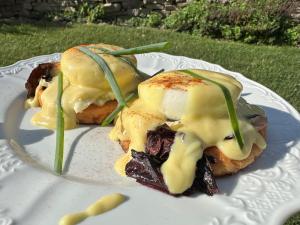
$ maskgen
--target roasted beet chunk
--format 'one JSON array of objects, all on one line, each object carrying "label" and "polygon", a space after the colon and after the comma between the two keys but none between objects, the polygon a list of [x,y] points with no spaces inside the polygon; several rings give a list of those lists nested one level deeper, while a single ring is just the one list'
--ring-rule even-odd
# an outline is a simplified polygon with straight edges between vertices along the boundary
[{"label": "roasted beet chunk", "polygon": [[169,126],[165,124],[162,124],[164,125],[158,127],[153,131],[148,131],[147,134],[146,149],[146,153],[155,156],[164,161],[168,158],[169,153],[175,137],[176,132],[172,130],[171,130]]},{"label": "roasted beet chunk", "polygon": [[25,85],[25,89],[26,88],[28,92],[27,94],[27,98],[30,98],[35,96],[35,91],[38,85],[41,78],[45,79],[47,82],[51,81],[52,77],[51,74],[51,70],[57,65],[54,63],[42,63],[44,64],[39,64],[31,73]]},{"label": "roasted beet chunk", "polygon": [[211,169],[210,163],[214,163],[214,159],[209,156],[206,156],[204,153],[203,156],[197,163],[197,166],[195,179],[193,184],[191,188],[189,190],[188,189],[186,194],[190,194],[196,192],[203,192],[211,196],[214,194],[219,192],[216,182],[215,178]]},{"label": "roasted beet chunk", "polygon": [[[153,131],[148,131],[147,136],[146,148],[145,152],[138,152],[131,149],[132,159],[126,166],[125,170],[127,176],[134,178],[138,182],[149,187],[168,193],[169,193],[167,186],[163,180],[163,176],[160,170],[161,165],[166,161],[170,153],[172,144],[173,144],[176,132],[171,130],[170,127],[165,124],[158,127]],[[197,166],[196,170],[195,179],[192,186],[182,194],[186,195],[190,195],[196,192],[203,192],[209,195],[213,195],[213,194],[218,192],[218,188],[214,177],[211,168],[210,163],[214,163],[214,159],[209,157],[204,154],[202,158],[197,162]]]},{"label": "roasted beet chunk", "polygon": [[153,160],[152,156],[143,152],[138,152],[134,150],[131,150],[132,157],[133,159],[128,163],[127,164],[125,169],[127,177],[128,176],[134,178],[137,182],[164,192],[168,192],[168,190],[165,184],[161,173],[159,169],[161,164],[154,159]]}]

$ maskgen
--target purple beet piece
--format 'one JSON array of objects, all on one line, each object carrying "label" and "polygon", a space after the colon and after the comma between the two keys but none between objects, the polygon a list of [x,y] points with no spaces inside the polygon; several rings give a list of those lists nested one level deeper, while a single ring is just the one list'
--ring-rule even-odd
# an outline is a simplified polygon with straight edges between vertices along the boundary
[{"label": "purple beet piece", "polygon": [[156,160],[150,155],[146,153],[142,152],[138,152],[134,150],[131,150],[132,157],[133,159],[128,162],[125,167],[126,175],[133,178],[138,182],[145,185],[156,189],[164,192],[168,193],[168,191],[167,187],[164,182],[162,175],[159,168],[161,163]]},{"label": "purple beet piece", "polygon": [[[138,182],[144,185],[161,191],[170,194],[166,185],[163,179],[163,176],[160,170],[161,165],[166,161],[168,157],[171,150],[171,145],[173,144],[176,132],[171,130],[168,125],[164,124],[164,125],[158,127],[153,131],[148,131],[147,135],[146,150],[145,152],[138,152],[132,149],[132,160],[127,163],[125,170],[127,176],[134,178]],[[195,179],[192,186],[182,194],[186,195],[190,195],[197,192],[203,192],[209,195],[212,195],[218,192],[218,188],[214,177],[211,168],[210,163],[215,163],[213,158],[204,154],[202,158],[197,162],[197,165]]]},{"label": "purple beet piece", "polygon": [[170,129],[170,128],[167,124],[163,124],[155,129],[154,131],[148,131],[147,133],[146,150],[145,152],[151,155],[156,156],[160,159],[164,161],[168,158],[169,153],[171,149],[171,144],[172,146],[175,136],[176,132]]},{"label": "purple beet piece", "polygon": [[195,179],[191,188],[187,190],[185,194],[189,195],[196,192],[201,192],[205,193],[210,196],[214,194],[219,192],[218,186],[217,186],[215,178],[212,171],[210,163],[214,163],[214,159],[210,156],[206,156],[204,153],[203,156],[197,163],[197,167],[196,172]]},{"label": "purple beet piece", "polygon": [[57,64],[53,63],[41,63],[43,64],[39,64],[31,73],[26,83],[25,84],[25,88],[26,88],[28,92],[27,94],[27,98],[30,98],[35,96],[35,91],[39,84],[40,79],[42,78],[46,80],[48,82],[50,82],[52,78],[51,73],[51,71],[55,66]]}]

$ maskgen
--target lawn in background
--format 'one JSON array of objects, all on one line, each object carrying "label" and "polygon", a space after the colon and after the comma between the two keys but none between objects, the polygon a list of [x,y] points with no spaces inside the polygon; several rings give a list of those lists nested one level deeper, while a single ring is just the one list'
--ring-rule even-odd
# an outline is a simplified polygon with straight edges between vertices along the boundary
[{"label": "lawn in background", "polygon": [[203,60],[220,65],[227,69],[238,72],[268,87],[283,97],[288,101],[300,112],[300,49],[293,47],[258,46],[232,42],[214,40],[168,31],[162,31],[155,29],[138,29],[106,25],[75,25],[70,27],[51,25],[24,25],[0,24],[0,66],[9,65],[19,60],[28,58],[39,55],[57,52],[61,52],[72,46],[80,44],[105,42],[122,46],[129,47],[163,41],[170,41],[174,47],[167,51],[169,54],[182,55]]},{"label": "lawn in background", "polygon": [[[170,41],[173,46],[167,53],[178,55],[183,55],[189,57],[203,60],[220,65],[227,69],[238,72],[268,87],[280,95],[288,101],[300,112],[300,48],[290,47],[258,46],[232,42],[213,40],[175,32],[141,28],[137,29],[107,25],[88,25],[60,26],[52,24],[40,24],[36,25],[28,24],[0,24],[0,66],[4,66],[9,65],[19,60],[28,58],[39,55],[61,52],[75,45],[87,43],[98,43],[103,42],[118,45],[125,47],[130,47],[164,41]],[[289,220],[285,225],[296,225],[300,224],[300,214],[298,214]]]}]

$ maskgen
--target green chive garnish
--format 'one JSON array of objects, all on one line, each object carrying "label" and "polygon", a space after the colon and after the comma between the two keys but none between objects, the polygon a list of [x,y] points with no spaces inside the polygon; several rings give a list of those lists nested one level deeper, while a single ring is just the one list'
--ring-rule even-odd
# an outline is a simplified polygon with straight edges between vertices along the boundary
[{"label": "green chive garnish", "polygon": [[64,116],[63,111],[62,104],[63,84],[63,74],[60,72],[58,75],[58,85],[57,104],[57,109],[56,128],[56,148],[55,157],[54,168],[56,173],[60,175],[62,174],[62,170],[64,151]]},{"label": "green chive garnish", "polygon": [[136,73],[137,74],[144,80],[151,78],[151,76],[137,69],[137,67],[130,61],[132,60],[130,60],[124,56],[117,57],[120,59],[120,60],[126,63],[134,69]]},{"label": "green chive garnish", "polygon": [[[125,106],[122,106],[118,105],[116,109],[109,115],[105,118],[105,119],[101,124],[101,126],[108,126],[114,119],[117,115]],[[130,93],[126,98],[125,101],[127,102],[131,100],[132,99],[137,96],[137,93],[136,92],[132,92],[134,93]]]},{"label": "green chive garnish", "polygon": [[101,70],[103,70],[105,77],[109,83],[112,90],[118,102],[118,105],[125,106],[126,104],[126,103],[125,99],[124,99],[118,84],[111,70],[103,58],[89,49],[89,48],[81,46],[77,47],[76,48],[78,49],[95,61],[99,66]]},{"label": "green chive garnish", "polygon": [[[149,79],[151,76],[137,69],[137,68],[131,60],[125,56],[117,56],[117,58],[126,63],[134,69],[137,74],[138,75],[144,80]],[[92,46],[86,46],[89,48],[96,49],[101,51],[106,54],[110,54],[111,50],[105,48]],[[100,52],[99,54],[101,54]]]},{"label": "green chive garnish", "polygon": [[[126,63],[134,69],[137,74],[138,75],[144,80],[145,80],[151,77],[151,76],[137,69],[137,67],[133,64],[131,60],[125,56],[117,56],[117,58]],[[105,48],[92,46],[86,46],[89,48],[96,49],[101,51],[106,54],[110,54],[111,50]],[[97,53],[100,54],[102,53]]]},{"label": "green chive garnish", "polygon": [[[131,66],[135,71],[137,75],[138,75],[144,80],[151,78],[151,76],[137,69],[137,67],[133,64],[131,60],[125,56],[120,56],[122,55],[118,56],[119,59],[124,62]],[[92,46],[86,46],[89,48],[96,49],[102,51],[103,53],[113,55],[112,53],[116,52],[108,49],[100,47]],[[159,46],[156,50],[156,51],[160,51],[161,45],[159,45]],[[157,72],[153,75],[153,76],[163,71],[165,70],[161,70]],[[147,46],[142,46],[145,47]],[[141,48],[140,46],[139,48]],[[133,54],[135,54],[134,52]],[[116,56],[115,54],[114,56]]]},{"label": "green chive garnish", "polygon": [[165,69],[160,69],[160,70],[153,74],[151,77],[155,76],[165,71]]},{"label": "green chive garnish", "polygon": [[108,54],[115,56],[120,56],[119,59],[133,67],[135,71],[142,79],[146,79],[150,78],[150,76],[138,70],[135,66],[129,59],[122,55],[138,54],[150,52],[155,51],[160,51],[164,49],[169,47],[168,41],[163,43],[151,44],[152,45],[142,46],[134,48],[111,51],[107,49],[94,46],[80,46],[76,48],[81,51],[95,61],[103,71],[105,75],[118,102],[118,106],[101,124],[102,126],[106,126],[111,123],[116,116],[126,105],[126,101],[123,97],[120,88],[117,83],[113,74],[109,67],[103,58],[99,55],[88,48],[100,49],[103,53]]},{"label": "green chive garnish", "polygon": [[233,101],[231,95],[231,94],[227,87],[220,83],[210,79],[206,77],[189,70],[182,70],[182,72],[184,72],[192,76],[193,77],[205,80],[214,84],[218,86],[222,91],[224,95],[226,103],[229,116],[233,130],[235,136],[239,145],[240,149],[242,150],[244,146],[244,142],[240,131],[239,124],[236,111],[234,107]]},{"label": "green chive garnish", "polygon": [[[111,51],[111,50],[104,52],[115,56],[126,55],[140,54],[152,52],[157,52],[162,51],[170,47],[171,45],[167,42],[160,42],[162,43],[158,43],[142,46],[126,49],[115,50]],[[92,46],[87,46],[89,47],[102,50],[99,48]]]},{"label": "green chive garnish", "polygon": [[[104,48],[99,48],[94,46],[90,46],[86,47],[83,46],[75,47],[79,50],[88,56],[96,62],[103,71],[106,78],[118,102],[117,108],[103,121],[101,125],[105,126],[111,123],[119,112],[126,106],[126,102],[130,100],[138,94],[136,93],[131,93],[124,99],[119,86],[111,70],[103,58],[89,49],[90,48],[94,48],[103,51],[103,53],[112,55],[116,56],[138,54],[146,53],[156,51],[162,51],[170,46],[168,42],[164,42],[160,43],[154,44],[134,48],[111,51]],[[57,106],[56,139],[56,146],[54,168],[56,173],[60,175],[62,174],[63,159],[64,153],[64,115],[62,105],[63,83],[63,74],[59,72],[58,77],[58,83]],[[138,70],[132,62],[128,58],[124,57],[119,58],[134,68],[136,73],[144,79],[150,78],[150,76]]]}]

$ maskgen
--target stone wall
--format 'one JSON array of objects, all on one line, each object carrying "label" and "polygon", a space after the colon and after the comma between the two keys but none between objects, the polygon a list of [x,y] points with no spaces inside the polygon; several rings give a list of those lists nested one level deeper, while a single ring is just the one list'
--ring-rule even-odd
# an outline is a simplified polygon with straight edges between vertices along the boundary
[{"label": "stone wall", "polygon": [[295,21],[299,23],[300,23],[300,1],[296,1],[298,2],[295,2],[295,6],[294,9],[291,14],[292,18],[294,18]]},{"label": "stone wall", "polygon": [[[164,14],[168,14],[172,11],[187,4],[190,0],[87,0],[93,4],[103,4],[104,6],[105,14],[110,17],[125,16],[136,16],[148,14],[151,11],[156,11],[160,12]],[[70,7],[74,4],[74,0],[32,0],[0,0],[0,18],[11,17],[17,16],[24,17],[34,18],[42,14],[56,10],[61,10],[66,7]],[[76,1],[80,3],[80,0]]]},{"label": "stone wall", "polygon": [[156,11],[166,15],[180,7],[184,7],[187,3],[191,1],[192,0],[106,0],[104,4],[104,9],[106,13],[107,11],[106,15],[113,16],[127,16],[125,15],[132,16],[146,15],[150,12]]},{"label": "stone wall", "polygon": [[[103,4],[105,12],[106,17],[113,18],[123,16],[128,16],[126,17],[134,16],[147,15],[149,12],[154,11],[159,12],[166,15],[178,8],[183,7],[193,0],[86,0],[93,4]],[[0,18],[17,17],[38,18],[46,13],[53,11],[62,10],[67,7],[72,7],[75,1],[80,2],[83,0],[0,0]],[[296,21],[300,22],[300,1],[296,1],[294,9],[292,13],[292,17],[294,17]],[[229,0],[218,0],[224,2]]]},{"label": "stone wall", "polygon": [[22,7],[23,0],[0,0],[0,18],[10,17],[19,15],[21,11]]},{"label": "stone wall", "polygon": [[52,11],[50,10],[55,10],[59,8],[59,2],[61,1],[55,0],[0,0],[0,18],[13,17],[33,17],[38,14],[43,14],[41,13]]}]

